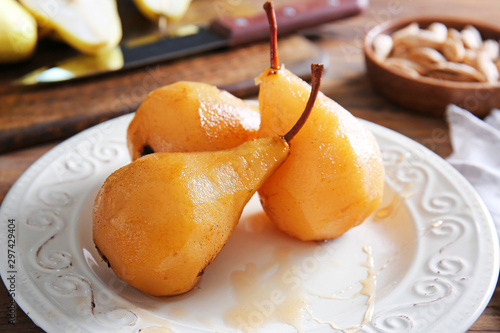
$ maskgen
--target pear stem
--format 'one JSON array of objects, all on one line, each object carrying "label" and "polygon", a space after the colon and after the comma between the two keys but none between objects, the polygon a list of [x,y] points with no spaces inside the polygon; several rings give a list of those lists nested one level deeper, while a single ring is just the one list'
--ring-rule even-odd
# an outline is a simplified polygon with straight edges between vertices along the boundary
[{"label": "pear stem", "polygon": [[313,108],[319,92],[322,77],[324,69],[324,65],[320,64],[312,64],[311,67],[312,78],[311,79],[311,92],[308,101],[304,110],[301,116],[289,132],[284,135],[283,138],[288,144],[300,130],[303,126],[308,118]]},{"label": "pear stem", "polygon": [[278,46],[277,27],[276,12],[275,14],[274,6],[272,1],[266,1],[263,7],[266,13],[269,22],[270,32],[270,55],[271,69],[278,71],[279,69]]}]

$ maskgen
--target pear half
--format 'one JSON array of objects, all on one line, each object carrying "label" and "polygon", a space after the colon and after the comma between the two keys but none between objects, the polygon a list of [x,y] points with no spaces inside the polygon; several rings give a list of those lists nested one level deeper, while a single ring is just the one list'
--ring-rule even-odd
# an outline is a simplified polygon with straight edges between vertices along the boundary
[{"label": "pear half", "polygon": [[122,30],[120,18],[118,14],[116,0],[73,0],[69,1],[53,0],[20,0],[21,4],[27,8],[35,17],[40,27],[45,30],[49,29],[59,38],[81,52],[88,54],[96,54],[102,51],[110,50],[118,45],[122,37]]},{"label": "pear half", "polygon": [[[320,93],[310,118],[295,138],[290,152],[290,156],[283,164],[263,185],[258,191],[264,210],[271,220],[284,232],[304,241],[323,240],[339,237],[352,228],[360,224],[377,209],[381,202],[385,181],[385,176],[382,156],[377,142],[371,132],[349,112],[330,98]],[[261,114],[260,136],[268,136],[278,133],[282,133],[292,126],[300,116],[311,90],[311,86],[279,64],[277,53],[277,34],[276,19],[272,2],[267,1],[264,6],[269,19],[271,31],[271,67],[265,70],[256,80],[260,84],[259,103]]]}]

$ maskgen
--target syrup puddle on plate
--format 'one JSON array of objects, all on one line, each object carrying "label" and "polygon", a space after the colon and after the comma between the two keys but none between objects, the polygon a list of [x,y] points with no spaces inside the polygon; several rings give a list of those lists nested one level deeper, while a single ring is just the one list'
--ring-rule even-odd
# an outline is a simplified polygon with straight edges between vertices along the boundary
[{"label": "syrup puddle on plate", "polygon": [[[286,235],[277,229],[264,214],[257,196],[253,197],[245,209],[240,222],[230,239],[216,259],[208,268],[195,289],[185,294],[173,297],[151,297],[118,280],[98,255],[91,240],[91,215],[82,215],[78,235],[88,267],[105,288],[106,295],[128,302],[138,318],[136,328],[154,330],[154,326],[181,333],[185,328],[207,330],[214,332],[262,333],[267,332],[305,332],[323,327],[351,333],[368,324],[376,308],[376,303],[391,293],[409,270],[416,248],[416,232],[410,213],[404,204],[405,197],[387,185],[381,208],[385,210],[376,217],[376,213],[362,224],[336,239],[324,242],[302,242]],[[91,212],[93,201],[92,194],[83,210]]]}]

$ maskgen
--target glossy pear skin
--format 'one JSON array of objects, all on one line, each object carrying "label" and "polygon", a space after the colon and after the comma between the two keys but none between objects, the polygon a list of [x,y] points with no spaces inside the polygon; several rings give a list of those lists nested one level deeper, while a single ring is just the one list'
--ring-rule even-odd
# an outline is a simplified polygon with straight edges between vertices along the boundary
[{"label": "glossy pear skin", "polygon": [[151,295],[163,296],[181,294],[192,289],[207,267],[221,250],[238,223],[244,207],[256,191],[287,157],[289,152],[288,144],[279,136],[269,138],[255,139],[229,150],[213,152],[181,153],[158,153],[145,156],[117,170],[107,178],[96,198],[93,213],[93,237],[96,247],[106,259],[118,278]]},{"label": "glossy pear skin", "polygon": [[[338,237],[353,227],[363,222],[379,205],[382,198],[384,183],[384,170],[380,150],[371,132],[360,122],[347,111],[331,99],[320,93],[310,117],[304,126],[291,143],[290,156],[276,172],[265,183],[259,191],[260,198],[265,212],[278,227],[287,233],[302,240],[323,240]],[[260,136],[286,132],[299,117],[307,101],[311,87],[306,83],[283,67],[279,70],[269,69],[259,76],[260,86],[259,101],[261,113],[261,125]]]},{"label": "glossy pear skin", "polygon": [[195,82],[178,82],[155,90],[149,94],[140,106],[128,128],[127,135],[127,144],[132,160],[139,158],[146,151],[160,152],[175,152],[214,151],[232,148],[257,137],[260,121],[260,115],[257,106],[247,103],[227,92],[208,84]]}]

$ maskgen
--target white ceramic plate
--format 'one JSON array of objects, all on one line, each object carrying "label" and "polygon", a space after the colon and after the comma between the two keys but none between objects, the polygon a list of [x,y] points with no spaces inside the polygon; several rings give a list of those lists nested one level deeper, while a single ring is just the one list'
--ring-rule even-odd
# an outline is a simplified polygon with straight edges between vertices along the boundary
[{"label": "white ceramic plate", "polygon": [[[91,240],[91,210],[96,192],[108,174],[130,161],[125,143],[125,130],[132,116],[128,115],[104,123],[83,132],[59,145],[36,162],[15,184],[4,201],[0,213],[2,223],[0,257],[2,278],[8,287],[13,279],[17,302],[36,324],[48,332],[268,332],[332,332],[337,330],[371,332],[464,332],[480,315],[492,295],[499,272],[499,253],[496,233],[487,210],[468,182],[446,162],[418,143],[377,125],[366,123],[376,136],[383,152],[387,176],[387,184],[382,207],[365,223],[333,241],[318,243],[304,243],[281,234],[267,220],[256,197],[250,201],[233,236],[194,290],[182,296],[167,298],[151,297],[118,280],[98,255]],[[8,248],[8,238],[15,239],[15,247]]]}]

